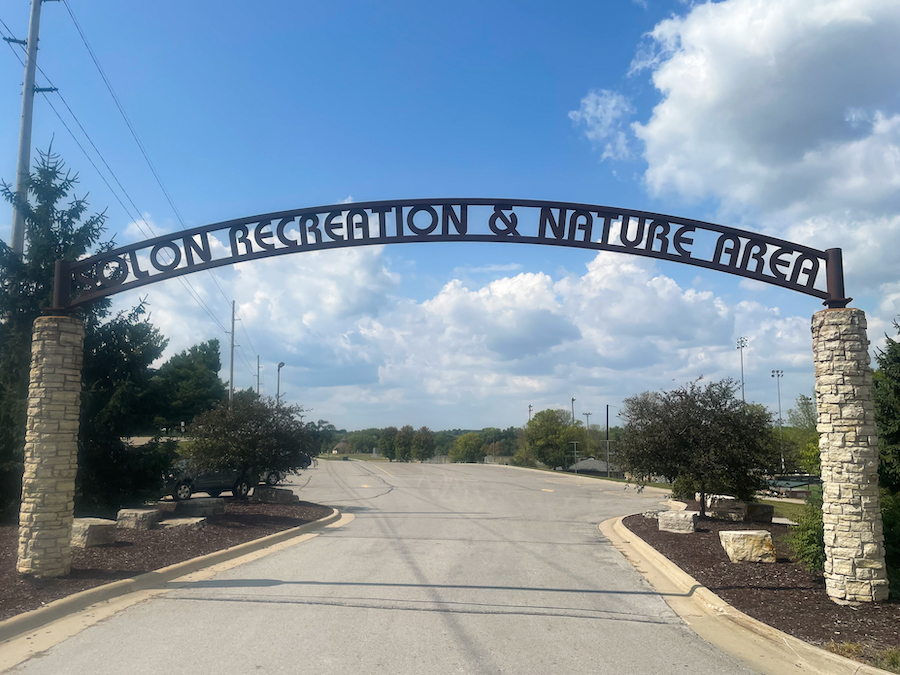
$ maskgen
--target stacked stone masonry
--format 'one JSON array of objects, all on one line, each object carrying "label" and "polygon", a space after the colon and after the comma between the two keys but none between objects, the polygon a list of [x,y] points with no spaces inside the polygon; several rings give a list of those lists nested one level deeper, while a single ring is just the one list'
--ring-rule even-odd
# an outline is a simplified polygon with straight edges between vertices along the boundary
[{"label": "stacked stone masonry", "polygon": [[42,577],[62,576],[70,571],[72,557],[71,540],[74,510],[74,503],[84,335],[82,323],[78,318],[66,316],[46,316],[36,319],[33,329],[32,355],[27,406],[28,418],[26,437],[22,500],[20,510],[17,570],[21,573]]},{"label": "stacked stone masonry", "polygon": [[825,569],[826,589],[831,598],[839,602],[867,602],[885,600],[888,594],[883,534],[878,487],[878,445],[872,394],[872,383],[865,314],[861,310],[848,308],[819,311],[813,316],[812,327],[823,493],[823,512],[826,560]]}]

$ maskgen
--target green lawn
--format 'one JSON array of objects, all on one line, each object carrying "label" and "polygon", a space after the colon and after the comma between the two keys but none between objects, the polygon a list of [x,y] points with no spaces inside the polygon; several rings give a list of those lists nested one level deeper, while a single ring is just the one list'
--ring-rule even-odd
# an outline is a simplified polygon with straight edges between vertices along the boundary
[{"label": "green lawn", "polygon": [[783,517],[791,520],[797,522],[806,505],[802,504],[772,500],[760,499],[760,503],[774,505],[774,515],[777,517]]}]

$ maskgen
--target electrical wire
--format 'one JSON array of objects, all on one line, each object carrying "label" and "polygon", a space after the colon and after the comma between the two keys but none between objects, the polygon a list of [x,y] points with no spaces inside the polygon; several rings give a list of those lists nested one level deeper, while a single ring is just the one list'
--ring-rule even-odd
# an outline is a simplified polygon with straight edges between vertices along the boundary
[{"label": "electrical wire", "polygon": [[[140,215],[140,211],[85,129],[78,118],[45,72],[38,66],[38,70],[58,96],[102,162],[125,197],[137,213],[131,212],[111,185],[49,98],[45,99],[58,119],[127,215],[146,237],[157,236],[152,227]],[[179,278],[179,281],[191,297],[217,326],[226,334],[228,333],[224,326],[206,304],[188,280]],[[20,64],[24,67],[24,62],[11,42],[7,42]],[[7,24],[0,19],[0,22],[13,40],[15,39]],[[143,228],[145,224],[150,233]],[[24,51],[24,46],[19,45]]]},{"label": "electrical wire", "polygon": [[[145,236],[157,236],[152,226],[141,216],[141,212],[72,109],[46,73],[38,66],[38,70],[59,97],[62,103],[134,211],[129,209],[112,186],[49,98],[47,100],[49,106],[124,211]],[[161,180],[146,151],[87,40],[68,3],[63,0],[69,14],[105,84],[159,186],[183,228],[186,227],[182,217]],[[179,281],[191,297],[222,332],[233,339],[230,333],[203,300],[199,293],[188,280],[178,277]],[[239,349],[238,353],[252,377],[258,377],[241,345],[236,345]],[[231,303],[212,271],[206,270],[225,301]],[[258,356],[246,327],[240,323],[254,356]],[[24,63],[12,43],[7,42],[20,64],[24,67]],[[0,19],[10,38],[15,39],[9,26]]]}]

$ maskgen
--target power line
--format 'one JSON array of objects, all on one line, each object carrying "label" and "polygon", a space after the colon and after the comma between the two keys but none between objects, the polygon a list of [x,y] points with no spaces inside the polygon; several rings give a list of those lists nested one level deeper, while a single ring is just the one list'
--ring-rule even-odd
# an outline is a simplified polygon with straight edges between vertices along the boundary
[{"label": "power line", "polygon": [[[38,67],[41,74],[55,91],[66,108],[118,186],[122,193],[134,209],[135,213],[131,212],[108,181],[72,130],[65,121],[50,99],[46,99],[48,104],[63,126],[127,215],[145,236],[157,236],[151,225],[145,221],[141,215],[141,211],[136,205],[75,114],[64,98],[44,71]],[[227,334],[224,327],[193,287],[188,280],[179,278],[179,281],[191,297],[220,329]],[[20,55],[13,46],[14,36],[8,26],[0,18],[0,21],[8,33],[12,41],[7,42],[20,64],[24,65]],[[142,225],[142,221],[149,231],[149,235]]]},{"label": "power line", "polygon": [[[61,0],[72,20],[78,33],[114,102],[157,183],[177,218],[183,229],[187,229],[183,218],[171,197],[130,120],[88,41],[67,0]],[[221,287],[217,278],[211,270],[207,270],[215,285],[225,301],[230,304],[231,300],[227,296]]]},{"label": "power line", "polygon": [[[142,213],[104,157],[65,98],[54,85],[49,76],[38,65],[38,70],[57,95],[95,152],[126,199],[134,210],[133,213],[124,203],[80,141],[51,101],[47,98],[47,103],[60,122],[96,172],[125,213],[146,237],[157,236],[152,226],[143,218]],[[159,178],[144,150],[120,104],[93,53],[71,10],[67,5],[70,15],[83,39],[88,50],[116,103],[125,118],[126,123],[131,131],[159,183]],[[179,278],[179,281],[193,301],[197,303],[204,312],[219,328],[226,335],[228,332],[199,294],[189,280]],[[11,43],[17,42],[10,28],[1,18],[0,22],[6,30],[10,39],[7,43],[20,64],[24,65],[20,56]],[[162,185],[159,184],[183,227],[185,226],[180,214]],[[215,276],[211,271],[207,270],[224,299],[229,300]]]}]

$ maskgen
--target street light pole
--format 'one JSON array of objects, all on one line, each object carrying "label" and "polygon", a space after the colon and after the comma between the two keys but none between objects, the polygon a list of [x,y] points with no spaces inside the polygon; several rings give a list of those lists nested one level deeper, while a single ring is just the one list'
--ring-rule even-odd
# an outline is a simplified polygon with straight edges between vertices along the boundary
[{"label": "street light pole", "polygon": [[277,379],[276,402],[276,407],[280,407],[280,373],[281,369],[285,366],[285,362],[279,362],[277,369]]},{"label": "street light pole", "polygon": [[736,348],[740,350],[741,372],[741,379],[742,401],[745,402],[745,392],[744,373],[743,350],[744,347],[747,346],[748,341],[746,337],[742,336],[738,338]]},{"label": "street light pole", "polygon": [[607,478],[611,477],[610,476],[610,450],[609,427],[609,406],[607,403],[606,408],[606,448]]},{"label": "street light pole", "polygon": [[785,471],[784,452],[783,438],[782,417],[781,397],[780,390],[780,380],[784,374],[783,370],[772,370],[772,377],[776,379],[778,395],[778,420],[780,440],[781,460],[781,468],[783,473]]},{"label": "street light pole", "polygon": [[575,397],[572,397],[571,401],[572,407],[572,424],[574,427],[575,423],[575,416],[574,407]]},{"label": "street light pole", "polygon": [[584,412],[586,413],[582,413],[586,418],[586,441],[588,444],[588,449],[590,448],[589,441],[590,426],[589,422],[590,416],[593,414],[589,412]]},{"label": "street light pole", "polygon": [[572,441],[571,443],[574,447],[574,465],[576,475],[578,473],[577,462],[577,443],[576,441]]}]

